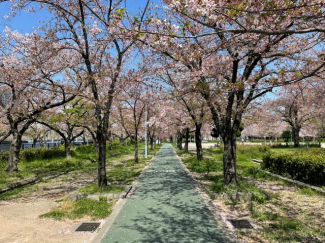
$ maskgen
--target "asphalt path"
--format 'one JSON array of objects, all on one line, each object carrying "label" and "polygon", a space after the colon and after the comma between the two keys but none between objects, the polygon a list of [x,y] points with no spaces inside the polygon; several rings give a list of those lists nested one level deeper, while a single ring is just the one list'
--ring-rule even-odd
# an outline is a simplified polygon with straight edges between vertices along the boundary
[{"label": "asphalt path", "polygon": [[216,220],[205,204],[201,196],[197,191],[192,180],[187,174],[181,165],[171,145],[165,144],[156,155],[151,164],[146,170],[135,191],[125,204],[112,225],[106,233],[101,243],[129,243],[133,242],[172,243],[183,243],[193,242],[197,243],[220,242],[232,242],[224,231],[217,226]]}]

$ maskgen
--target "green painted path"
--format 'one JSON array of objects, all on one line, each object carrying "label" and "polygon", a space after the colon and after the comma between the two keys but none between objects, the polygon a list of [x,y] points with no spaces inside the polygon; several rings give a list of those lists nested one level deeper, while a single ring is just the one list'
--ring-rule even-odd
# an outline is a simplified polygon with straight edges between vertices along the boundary
[{"label": "green painted path", "polygon": [[162,242],[175,243],[184,243],[193,242],[197,243],[220,242],[231,242],[218,226],[213,216],[204,203],[200,195],[196,190],[192,180],[186,173],[175,154],[172,146],[166,143],[156,155],[150,166],[144,173],[133,195],[127,201],[115,221],[102,240],[101,243],[120,243],[147,242],[158,243]]}]

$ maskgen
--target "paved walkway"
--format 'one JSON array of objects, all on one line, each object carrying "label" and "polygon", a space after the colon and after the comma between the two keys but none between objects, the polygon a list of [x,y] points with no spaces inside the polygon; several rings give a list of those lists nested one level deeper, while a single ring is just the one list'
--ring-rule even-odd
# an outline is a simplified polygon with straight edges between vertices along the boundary
[{"label": "paved walkway", "polygon": [[157,154],[150,166],[145,172],[135,192],[128,200],[122,209],[114,223],[104,237],[101,243],[120,243],[147,242],[158,243],[162,242],[175,243],[184,243],[193,242],[197,243],[220,242],[231,242],[217,225],[213,216],[204,203],[202,198],[196,190],[191,179],[184,170],[175,154],[171,145],[165,144]]}]

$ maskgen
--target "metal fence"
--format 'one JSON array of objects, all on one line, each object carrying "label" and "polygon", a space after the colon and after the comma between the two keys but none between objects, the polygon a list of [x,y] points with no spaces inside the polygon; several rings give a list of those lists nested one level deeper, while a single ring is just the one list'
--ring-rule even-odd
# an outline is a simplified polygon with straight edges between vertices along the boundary
[{"label": "metal fence", "polygon": [[[24,149],[36,148],[40,148],[41,146],[39,142],[36,143],[34,148],[33,143],[25,142],[23,142],[21,147],[22,151]],[[43,147],[48,148],[53,148],[62,145],[63,143],[59,141],[54,142],[48,141],[49,142],[45,142]],[[4,142],[0,143],[0,151],[9,151],[10,149],[10,142]],[[71,145],[72,147],[77,146],[83,145],[85,144],[89,144],[89,142],[73,142]]]}]

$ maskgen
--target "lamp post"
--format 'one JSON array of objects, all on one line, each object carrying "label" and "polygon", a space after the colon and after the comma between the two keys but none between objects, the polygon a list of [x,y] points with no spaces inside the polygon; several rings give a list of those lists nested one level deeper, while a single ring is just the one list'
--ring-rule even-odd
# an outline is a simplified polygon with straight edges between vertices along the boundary
[{"label": "lamp post", "polygon": [[146,109],[145,112],[145,156],[143,157],[148,158],[148,143],[147,139],[148,141],[147,132],[147,117],[148,119],[147,115],[148,116],[147,112],[148,114],[147,108],[147,104],[145,108]]}]

